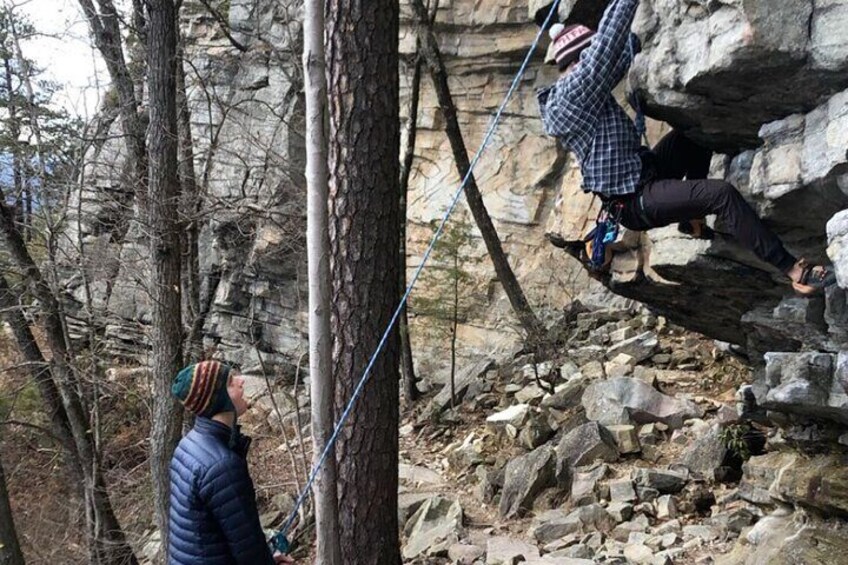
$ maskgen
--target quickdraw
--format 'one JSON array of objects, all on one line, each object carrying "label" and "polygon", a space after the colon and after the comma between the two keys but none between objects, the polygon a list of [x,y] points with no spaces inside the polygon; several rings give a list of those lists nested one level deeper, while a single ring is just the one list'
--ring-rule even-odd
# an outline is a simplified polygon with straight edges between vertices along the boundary
[{"label": "quickdraw", "polygon": [[620,229],[620,220],[624,204],[618,201],[609,201],[604,203],[597,217],[595,228],[584,238],[585,248],[585,262],[590,271],[597,273],[606,272],[612,259],[612,249],[607,247],[617,239]]}]

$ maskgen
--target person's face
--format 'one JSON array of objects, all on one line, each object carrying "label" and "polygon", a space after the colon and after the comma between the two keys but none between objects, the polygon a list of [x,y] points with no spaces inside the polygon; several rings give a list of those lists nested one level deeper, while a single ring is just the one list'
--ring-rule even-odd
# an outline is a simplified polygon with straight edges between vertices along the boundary
[{"label": "person's face", "polygon": [[248,408],[246,400],[244,398],[244,377],[237,375],[233,376],[230,376],[227,388],[228,393],[235,409],[237,416],[241,416],[246,412]]}]

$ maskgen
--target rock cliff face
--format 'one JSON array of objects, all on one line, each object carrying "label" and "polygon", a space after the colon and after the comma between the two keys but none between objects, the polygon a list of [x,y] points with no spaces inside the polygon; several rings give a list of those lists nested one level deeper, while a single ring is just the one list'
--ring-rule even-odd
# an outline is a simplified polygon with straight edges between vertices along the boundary
[{"label": "rock cliff face", "polygon": [[[631,82],[645,101],[649,115],[668,123],[651,122],[651,136],[655,141],[672,124],[716,150],[712,174],[732,180],[795,254],[814,260],[827,259],[827,222],[848,204],[848,33],[848,4],[835,0],[676,2],[642,0],[634,28],[645,44],[631,71]],[[190,63],[188,76],[198,176],[212,202],[201,238],[201,266],[212,286],[212,308],[205,329],[207,343],[250,370],[258,370],[262,361],[276,367],[292,367],[304,349],[303,183],[300,174],[299,4],[261,0],[233,0],[226,15],[235,38],[246,50],[235,49],[200,5],[188,1],[183,21]],[[756,363],[766,351],[796,351],[806,348],[838,353],[845,337],[846,296],[839,288],[814,301],[794,298],[781,277],[727,240],[704,242],[686,238],[672,227],[627,235],[619,245],[607,286],[621,296],[637,299],[678,324],[747,348]],[[549,320],[573,297],[596,287],[567,255],[545,242],[545,235],[572,239],[587,232],[598,204],[579,190],[580,178],[573,159],[542,133],[533,90],[556,79],[554,69],[541,65],[537,54],[475,174],[512,263],[537,313]],[[469,151],[476,148],[535,33],[534,19],[550,7],[550,1],[441,1],[435,24]],[[123,152],[119,140],[109,140],[92,155],[87,191],[76,196],[82,214],[67,238],[89,251],[89,286],[72,280],[70,290],[82,304],[89,288],[95,305],[111,312],[108,335],[133,350],[148,318],[145,293],[131,274],[145,258],[143,228],[134,226],[121,250],[111,243],[108,222],[121,198],[103,198],[115,190]],[[409,197],[409,268],[416,266],[436,220],[459,183],[432,88],[425,78],[418,120],[420,127]],[[504,350],[518,342],[517,325],[474,229],[465,251],[474,299],[460,329],[461,353]],[[561,3],[559,18],[596,22],[606,3],[602,0],[570,0]],[[403,109],[409,96],[409,60],[415,44],[409,11],[404,6],[401,36]],[[844,217],[830,221],[831,258],[843,262]],[[126,265],[115,278],[106,265],[118,255]],[[442,345],[418,331],[419,347]],[[848,268],[837,265],[844,286]]]},{"label": "rock cliff face", "polygon": [[[211,304],[204,331],[206,347],[217,351],[249,373],[291,371],[304,351],[306,294],[304,161],[300,62],[301,44],[298,2],[231,0],[228,13],[233,38],[247,50],[242,52],[230,43],[215,20],[196,2],[184,2],[182,26],[186,41],[186,80],[192,123],[197,181],[207,203],[197,221],[201,224],[199,261],[203,280],[203,294],[210,294]],[[151,318],[149,299],[144,290],[147,254],[143,223],[137,210],[132,214],[132,225],[122,246],[115,243],[113,225],[122,216],[119,183],[124,151],[118,122],[113,122],[108,140],[89,154],[86,191],[74,195],[66,253],[72,265],[81,250],[85,251],[88,285],[79,277],[69,280],[69,291],[81,307],[90,291],[95,307],[109,315],[106,335],[115,351],[144,360],[144,334]]]},{"label": "rock cliff face", "polygon": [[[844,2],[658,2],[642,2],[633,28],[645,44],[631,71],[631,81],[646,102],[646,111],[716,151],[711,176],[732,181],[794,254],[814,261],[827,260],[827,222],[848,204],[845,188],[848,169],[848,90],[848,35],[845,30],[848,7]],[[722,237],[710,242],[689,239],[670,227],[639,234],[628,234],[620,244],[607,285],[615,292],[640,300],[687,327],[748,348],[754,359],[767,350],[792,351],[806,347],[839,351],[844,333],[840,325],[845,293],[835,288],[822,300],[796,300],[780,275]],[[573,239],[573,226],[585,221],[579,204],[573,203],[550,220],[549,233]],[[560,7],[597,13],[603,1],[566,2]],[[589,200],[576,192],[572,180],[563,176],[562,200]],[[531,3],[531,11],[548,9],[551,4]]]}]

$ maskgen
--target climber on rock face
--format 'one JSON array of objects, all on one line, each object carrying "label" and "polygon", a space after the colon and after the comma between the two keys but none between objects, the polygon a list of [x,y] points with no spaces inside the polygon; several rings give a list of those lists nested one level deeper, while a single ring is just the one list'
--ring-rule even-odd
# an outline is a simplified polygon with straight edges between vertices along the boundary
[{"label": "climber on rock face", "polygon": [[629,229],[641,231],[679,222],[679,229],[696,237],[709,238],[713,235],[701,219],[715,213],[729,236],[786,275],[797,293],[804,295],[815,293],[836,282],[832,269],[808,264],[805,260],[796,258],[785,249],[779,238],[768,229],[733,185],[721,180],[707,179],[712,152],[690,140],[679,130],[670,131],[652,150],[641,146],[636,126],[612,95],[613,88],[623,79],[641,46],[638,37],[629,31],[640,0],[612,0],[596,32],[584,26],[555,24],[549,32],[553,41],[551,62],[558,66],[561,75],[554,85],[539,90],[537,97],[545,130],[578,156],[583,177],[583,191],[597,194],[604,202],[617,204],[620,215],[620,223]]}]

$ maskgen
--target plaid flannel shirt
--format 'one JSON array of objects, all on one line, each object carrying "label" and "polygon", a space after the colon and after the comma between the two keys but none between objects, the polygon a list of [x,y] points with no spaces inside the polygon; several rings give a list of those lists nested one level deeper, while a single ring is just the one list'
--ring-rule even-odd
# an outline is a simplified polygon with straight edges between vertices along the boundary
[{"label": "plaid flannel shirt", "polygon": [[538,91],[537,97],[546,133],[557,137],[563,145],[577,154],[583,177],[583,191],[597,193],[606,198],[634,193],[638,188],[642,166],[639,154],[640,145],[639,136],[633,122],[613,97],[612,90],[623,78],[640,46],[639,39],[629,31],[640,0],[614,0],[605,13],[598,30],[589,47],[582,52],[578,66],[551,86]]}]

